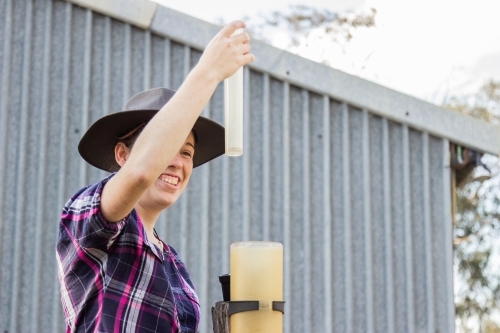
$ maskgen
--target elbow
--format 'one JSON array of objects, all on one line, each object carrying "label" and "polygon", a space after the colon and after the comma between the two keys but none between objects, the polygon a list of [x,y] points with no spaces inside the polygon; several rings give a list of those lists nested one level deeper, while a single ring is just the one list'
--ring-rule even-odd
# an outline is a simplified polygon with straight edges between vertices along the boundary
[{"label": "elbow", "polygon": [[135,173],[133,178],[135,183],[137,187],[143,189],[147,189],[153,182],[153,181],[149,175],[147,173],[143,172],[139,172]]},{"label": "elbow", "polygon": [[135,188],[141,190],[145,190],[154,183],[157,177],[153,177],[151,173],[147,168],[143,167],[129,168],[132,170],[128,170],[125,166],[120,170],[126,178],[128,183],[131,184]]}]

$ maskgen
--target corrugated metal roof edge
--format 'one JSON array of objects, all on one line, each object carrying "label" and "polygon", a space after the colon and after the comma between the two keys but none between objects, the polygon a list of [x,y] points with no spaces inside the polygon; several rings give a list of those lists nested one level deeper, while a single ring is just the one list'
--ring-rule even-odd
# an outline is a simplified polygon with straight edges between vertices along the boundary
[{"label": "corrugated metal roof edge", "polygon": [[[298,86],[349,104],[389,119],[429,133],[436,136],[446,138],[453,142],[476,150],[483,153],[500,154],[500,127],[443,108],[382,86],[276,48],[255,39],[252,43],[252,51],[256,56],[256,61],[249,67],[268,73],[272,76]],[[164,36],[202,50],[219,30],[219,26],[206,22],[146,0],[65,0],[152,31],[157,34]]]}]

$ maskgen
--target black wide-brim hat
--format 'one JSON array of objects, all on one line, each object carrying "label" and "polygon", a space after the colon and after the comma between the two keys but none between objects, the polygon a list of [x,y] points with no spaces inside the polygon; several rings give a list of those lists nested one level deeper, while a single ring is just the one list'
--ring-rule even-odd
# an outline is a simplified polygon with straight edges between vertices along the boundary
[{"label": "black wide-brim hat", "polygon": [[[137,94],[130,98],[125,105],[122,111],[104,116],[91,125],[81,139],[78,148],[79,153],[86,162],[100,169],[111,172],[117,171],[120,167],[115,160],[114,149],[119,137],[124,135],[128,131],[139,125],[147,123],[171,98],[175,92],[166,88],[155,88]],[[193,167],[199,166],[223,154],[225,149],[225,134],[223,126],[207,118],[200,116],[195,123],[192,130],[196,140],[193,161]]]}]

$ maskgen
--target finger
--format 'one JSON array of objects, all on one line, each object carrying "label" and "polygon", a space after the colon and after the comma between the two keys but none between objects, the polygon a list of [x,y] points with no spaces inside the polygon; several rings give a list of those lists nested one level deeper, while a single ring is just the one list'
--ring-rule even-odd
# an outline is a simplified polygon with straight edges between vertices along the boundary
[{"label": "finger", "polygon": [[240,54],[244,54],[242,55],[249,53],[251,48],[250,44],[241,44],[239,45],[238,46],[238,53]]},{"label": "finger", "polygon": [[237,29],[244,28],[246,27],[245,23],[242,21],[238,20],[230,23],[223,28],[222,29],[219,33],[221,36],[229,38]]},{"label": "finger", "polygon": [[242,66],[252,62],[255,60],[255,56],[253,54],[249,53],[242,55],[241,58]]},{"label": "finger", "polygon": [[244,33],[241,33],[237,35],[231,37],[231,43],[234,45],[244,44],[249,42],[250,40],[250,38],[248,34]]}]

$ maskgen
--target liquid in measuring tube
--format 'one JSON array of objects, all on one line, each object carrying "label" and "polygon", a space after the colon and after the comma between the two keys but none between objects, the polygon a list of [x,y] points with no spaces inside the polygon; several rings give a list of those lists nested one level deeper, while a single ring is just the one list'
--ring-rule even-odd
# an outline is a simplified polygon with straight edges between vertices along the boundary
[{"label": "liquid in measuring tube", "polygon": [[[243,153],[243,68],[239,68],[238,71],[224,81],[225,129],[225,154],[229,156],[241,156]],[[242,32],[242,29],[237,29],[233,35],[236,35]]]},{"label": "liquid in measuring tube", "polygon": [[259,311],[250,311],[233,314],[230,318],[231,333],[283,333],[283,313],[272,310],[272,301],[283,301],[283,247],[281,243],[267,242],[239,242],[231,244],[230,251],[230,272],[231,280],[230,289],[231,301],[254,300],[259,300]]}]

